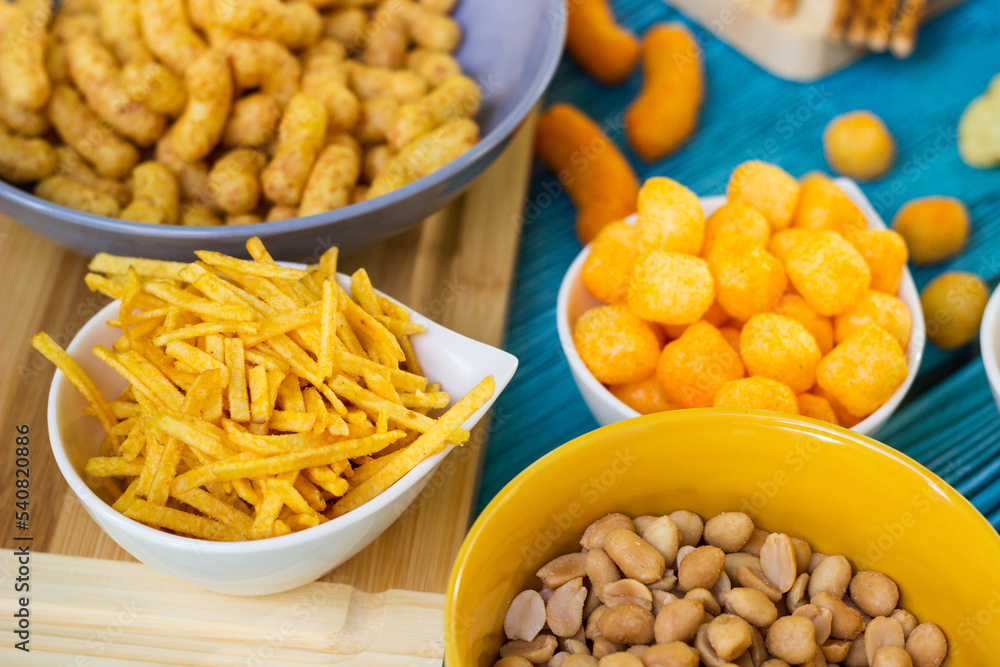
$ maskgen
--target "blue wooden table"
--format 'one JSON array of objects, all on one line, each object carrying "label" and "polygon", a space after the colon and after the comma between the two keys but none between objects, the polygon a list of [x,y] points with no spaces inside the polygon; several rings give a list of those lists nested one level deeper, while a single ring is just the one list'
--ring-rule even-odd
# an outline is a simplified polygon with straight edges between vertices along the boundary
[{"label": "blue wooden table", "polygon": [[[883,118],[899,142],[896,168],[884,179],[861,187],[887,222],[908,199],[928,195],[949,195],[961,198],[970,209],[974,226],[968,248],[958,259],[936,267],[913,270],[919,288],[944,270],[966,270],[988,279],[1000,277],[1000,170],[980,171],[963,164],[956,149],[956,126],[964,108],[1000,70],[1000,1],[972,0],[923,27],[917,51],[905,62],[886,55],[869,57],[813,85],[788,83],[768,74],[708,32],[691,23],[703,49],[708,85],[707,100],[697,135],[683,149],[659,163],[645,165],[625,146],[621,118],[642,83],[639,72],[620,88],[608,89],[593,82],[565,57],[559,68],[547,101],[574,103],[598,121],[630,158],[641,179],[663,174],[682,182],[701,195],[722,194],[731,169],[748,158],[776,162],[795,176],[826,167],[820,137],[830,118],[853,109],[869,109]],[[566,196],[550,197],[555,176],[536,163],[527,209],[506,348],[522,361],[516,377],[496,404],[496,422],[487,454],[479,502],[480,510],[517,473],[556,446],[597,427],[573,382],[556,336],[555,299],[562,276],[581,248],[573,233],[574,210]],[[945,354],[928,345],[915,385],[903,406],[876,437],[929,466],[971,500],[995,526],[1000,527],[1000,417],[993,402],[976,344]],[[614,4],[619,19],[638,34],[660,21],[687,20],[657,0],[617,0]]]}]

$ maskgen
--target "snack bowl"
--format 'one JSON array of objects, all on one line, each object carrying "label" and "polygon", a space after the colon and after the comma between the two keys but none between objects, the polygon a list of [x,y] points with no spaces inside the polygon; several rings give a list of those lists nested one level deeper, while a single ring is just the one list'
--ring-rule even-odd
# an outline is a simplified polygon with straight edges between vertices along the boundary
[{"label": "snack bowl", "polygon": [[[603,304],[588,292],[581,279],[583,265],[590,251],[589,243],[579,254],[566,272],[560,287],[556,310],[558,335],[562,349],[577,387],[595,418],[602,426],[639,416],[638,412],[618,399],[590,372],[577,352],[573,339],[573,329],[580,316],[589,309]],[[905,351],[908,371],[906,379],[886,403],[850,429],[865,435],[871,435],[886,422],[899,406],[915,379],[923,354],[926,337],[924,320],[919,295],[908,266],[904,271],[898,296],[910,310],[913,322],[909,343]],[[886,229],[886,226],[857,185],[849,179],[838,178],[833,180],[862,211],[871,229]],[[724,195],[701,198],[702,205],[706,218],[726,202]],[[626,220],[634,224],[635,216]]]},{"label": "snack bowl", "polygon": [[[383,533],[410,506],[452,447],[421,462],[394,485],[353,511],[315,527],[282,536],[239,542],[216,542],[162,532],[118,513],[100,495],[101,485],[88,479],[83,472],[87,459],[96,455],[104,432],[96,419],[83,414],[86,401],[60,370],[56,370],[49,394],[48,424],[51,447],[59,470],[88,513],[115,542],[142,562],[174,578],[218,592],[236,595],[263,595],[285,591],[310,582],[349,559]],[[469,430],[484,416],[516,370],[517,359],[510,354],[458,334],[410,310],[412,321],[425,327],[426,332],[412,337],[412,343],[428,377],[437,382],[456,400],[490,374],[496,381],[495,395],[462,425]],[[125,387],[125,380],[90,352],[96,344],[110,347],[122,332],[105,324],[119,315],[119,301],[106,306],[85,324],[66,349],[107,397],[117,396]],[[349,277],[338,275],[341,286],[350,289]]]},{"label": "snack bowl", "polygon": [[100,252],[164,259],[186,259],[194,250],[209,249],[245,257],[244,241],[250,234],[258,235],[277,258],[307,261],[332,244],[348,250],[377,242],[403,230],[446,205],[462,193],[498,157],[546,89],[559,62],[565,38],[566,14],[563,0],[461,0],[452,16],[463,27],[464,39],[455,55],[465,73],[481,84],[484,102],[476,118],[481,130],[481,139],[471,150],[438,171],[403,188],[368,201],[307,217],[243,226],[193,227],[143,224],[89,214],[53,204],[9,183],[0,181],[0,211],[39,234],[85,255]]},{"label": "snack bowl", "polygon": [[980,331],[980,343],[983,362],[988,381],[996,404],[1000,409],[1000,290],[994,289],[983,315]]},{"label": "snack bowl", "polygon": [[684,508],[707,518],[724,511],[744,511],[763,530],[783,532],[809,542],[815,552],[846,555],[855,569],[878,569],[898,582],[901,605],[922,621],[932,621],[944,630],[952,647],[945,667],[967,667],[990,664],[1000,647],[1000,575],[993,566],[1000,558],[1000,536],[972,504],[936,475],[903,454],[857,433],[803,417],[751,410],[691,409],[649,415],[601,428],[562,445],[524,470],[500,491],[474,523],[458,555],[449,583],[445,611],[446,665],[492,666],[504,641],[503,620],[512,598],[523,590],[541,586],[534,572],[554,557],[580,549],[580,537],[591,522],[613,511],[633,516],[666,514]]}]

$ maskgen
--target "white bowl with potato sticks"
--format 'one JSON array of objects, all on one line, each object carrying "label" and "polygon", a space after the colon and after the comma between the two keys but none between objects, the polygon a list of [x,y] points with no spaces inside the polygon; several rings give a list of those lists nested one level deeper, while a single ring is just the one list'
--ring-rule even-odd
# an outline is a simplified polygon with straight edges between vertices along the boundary
[{"label": "white bowl with potato sticks", "polygon": [[[253,229],[280,258],[305,260],[331,243],[350,249],[383,240],[442,208],[464,191],[499,155],[542,95],[557,65],[564,41],[565,13],[557,0],[494,3],[483,0],[419,2],[403,0],[392,5],[315,8],[310,2],[260,2],[261,27],[236,12],[205,18],[214,3],[190,2],[190,17],[146,16],[157,3],[138,3],[139,15],[126,38],[132,18],[120,3],[100,3],[100,16],[86,9],[55,16],[48,74],[41,59],[35,66],[53,91],[30,116],[39,122],[27,123],[1,95],[0,166],[8,166],[8,182],[0,182],[0,211],[40,234],[79,251],[183,259],[202,247],[238,254],[247,233],[238,223],[255,223]],[[299,128],[254,130],[262,118],[282,118],[299,90],[327,106],[327,123],[303,123]],[[165,178],[128,178],[136,165],[144,161],[166,166],[178,184],[164,189]],[[316,46],[314,29],[354,58],[345,68],[329,67],[331,54]],[[455,81],[479,85],[483,103],[466,104],[447,92]],[[63,146],[40,159],[17,158],[57,135],[46,130],[54,124]],[[261,181],[232,200],[216,199],[218,191],[238,181]],[[255,149],[268,163],[221,161],[239,149]],[[140,100],[125,109],[106,102],[101,92],[111,90]],[[93,148],[93,136],[114,138],[114,160]],[[168,80],[189,98],[185,106],[165,94]],[[230,172],[234,165],[239,175],[220,185],[208,177]],[[190,37],[184,48],[174,47],[175,27]],[[395,120],[406,106],[411,130]],[[237,39],[220,36],[230,29]],[[262,203],[249,210],[246,201]]]},{"label": "white bowl with potato sticks", "polygon": [[[602,426],[639,416],[638,412],[614,396],[608,388],[594,377],[581,358],[574,343],[573,332],[576,321],[589,309],[602,305],[587,289],[582,282],[581,273],[590,250],[589,244],[580,253],[568,269],[561,283],[556,310],[557,328],[562,349],[577,387],[598,423]],[[904,268],[898,296],[912,313],[912,329],[905,352],[907,367],[907,375],[904,382],[883,405],[850,429],[869,436],[883,425],[898,408],[915,379],[923,354],[926,336],[924,319],[918,293],[909,268]],[[848,179],[838,178],[833,180],[863,212],[870,228],[884,230],[886,226],[857,185]],[[706,218],[727,202],[725,196],[702,197],[701,202]],[[634,225],[634,216],[628,221]]]},{"label": "white bowl with potato sticks", "polygon": [[[262,539],[249,539],[232,531],[250,531],[249,537],[262,537],[251,532],[263,513],[271,486],[260,486],[259,479],[277,480],[281,473],[259,477],[251,487],[260,490],[258,506],[242,503],[233,495],[226,501],[242,508],[245,517],[226,525],[229,510],[214,515],[222,520],[208,519],[199,506],[199,522],[213,533],[206,536],[229,541],[216,541],[158,529],[122,514],[110,504],[115,498],[103,481],[87,474],[88,465],[127,465],[100,448],[107,431],[96,418],[83,413],[89,402],[62,371],[57,369],[49,395],[48,416],[51,445],[58,467],[84,508],[115,542],[141,561],[174,578],[219,592],[237,595],[262,595],[287,590],[314,580],[345,561],[372,542],[408,508],[452,447],[437,447],[407,471],[399,470],[399,475],[380,482],[377,478],[407,455],[406,448],[354,485],[345,480],[337,492],[348,505],[344,511],[332,510],[338,499],[330,493],[323,520],[315,516],[317,525],[297,524],[291,531],[278,529],[281,522],[293,522],[290,506],[272,515],[269,531]],[[518,362],[513,356],[455,333],[407,309],[409,321],[425,330],[412,336],[412,348],[423,367],[423,373],[452,397],[451,402],[472,391],[482,402],[457,401],[469,415],[461,427],[469,430],[481,419],[512,376]],[[123,332],[105,323],[119,318],[120,301],[107,305],[81,329],[66,350],[106,397],[117,397],[126,385],[126,379],[90,351],[99,344],[110,349]],[[166,505],[156,509],[137,495],[127,511],[137,518],[158,521],[165,515],[168,522],[193,511],[178,503],[173,489]],[[325,428],[309,449],[277,454],[279,458],[365,441],[364,433],[332,439]],[[187,447],[172,479],[177,484],[189,462],[198,467],[193,447]],[[387,417],[371,417],[371,422],[383,421],[382,436],[375,434],[366,439],[390,437],[402,426]],[[228,424],[228,436],[216,443],[233,448],[232,437],[242,442],[253,435]],[[495,387],[488,399],[483,391],[483,377],[492,377]],[[115,491],[129,491],[139,477],[125,478]],[[183,422],[182,415],[159,407],[153,419],[168,415]],[[272,403],[271,424],[288,404]],[[351,278],[337,274],[338,285],[351,292]],[[146,448],[135,460],[146,464],[153,450]],[[226,393],[228,414],[234,414],[233,395]],[[235,458],[263,460],[245,451]],[[202,501],[213,502],[209,495],[199,492]],[[251,410],[256,400],[250,387]],[[204,431],[208,426],[203,423],[194,425]],[[284,437],[271,435],[274,443]],[[263,457],[275,462],[273,453]],[[142,505],[142,513],[131,513]],[[252,418],[245,427],[253,429]],[[126,449],[127,437],[120,445]],[[299,489],[297,477],[293,489]]]}]

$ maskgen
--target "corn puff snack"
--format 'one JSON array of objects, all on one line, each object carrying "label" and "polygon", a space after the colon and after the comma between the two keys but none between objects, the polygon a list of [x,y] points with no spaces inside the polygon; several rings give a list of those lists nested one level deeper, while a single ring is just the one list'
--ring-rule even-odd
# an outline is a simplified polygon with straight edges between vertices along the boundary
[{"label": "corn puff snack", "polygon": [[326,107],[322,102],[307,94],[299,93],[290,100],[279,127],[278,146],[276,154],[261,176],[263,190],[270,200],[286,206],[298,206],[306,182],[325,141],[327,120]]},{"label": "corn puff snack", "polygon": [[586,244],[607,224],[625,218],[636,211],[639,183],[629,163],[611,141],[592,120],[571,105],[559,104],[550,108],[539,120],[536,136],[536,152],[540,160],[554,172],[567,191],[578,211],[576,225],[577,237]]},{"label": "corn puff snack", "polygon": [[150,224],[177,224],[179,215],[179,191],[176,179],[166,167],[156,162],[146,162],[137,166],[132,172],[133,201],[121,212],[122,219]]},{"label": "corn puff snack", "polygon": [[236,39],[226,45],[223,50],[230,59],[235,85],[240,89],[259,88],[260,92],[269,95],[283,108],[298,89],[301,75],[301,66],[297,58],[284,46],[273,40],[253,39]]},{"label": "corn puff snack", "polygon": [[100,37],[104,41],[120,63],[126,64],[134,62],[150,62],[154,57],[146,44],[142,32],[142,21],[137,0],[103,0],[98,7]]},{"label": "corn puff snack", "polygon": [[654,162],[677,150],[695,131],[704,97],[704,73],[700,49],[692,34],[682,24],[666,24],[652,28],[645,38],[643,49],[645,77],[643,90],[626,114],[626,129],[630,144],[637,154],[647,162]]},{"label": "corn puff snack", "polygon": [[393,150],[397,150],[455,118],[473,118],[478,111],[483,97],[478,84],[468,77],[458,74],[448,79],[420,100],[401,105],[396,115],[395,123],[388,135],[389,145]]},{"label": "corn puff snack", "polygon": [[137,0],[138,4],[141,26],[147,48],[163,63],[179,75],[184,75],[191,66],[208,51],[208,46],[193,28],[188,17],[184,0]]},{"label": "corn puff snack", "polygon": [[40,198],[68,208],[100,216],[117,217],[121,211],[121,207],[114,197],[95,188],[61,175],[54,175],[39,181],[35,186],[34,194]]},{"label": "corn puff snack", "polygon": [[220,26],[236,33],[250,37],[274,39],[293,51],[308,47],[318,39],[322,28],[322,21],[315,8],[310,3],[299,0],[295,0],[286,3],[279,0],[231,0],[224,3],[217,3],[214,15],[215,22]]},{"label": "corn puff snack", "polygon": [[455,58],[446,52],[417,48],[409,53],[406,60],[406,66],[426,81],[429,87],[436,88],[450,77],[461,73],[461,66]]},{"label": "corn puff snack", "polygon": [[96,171],[84,160],[80,154],[68,146],[63,145],[55,147],[56,161],[55,173],[72,179],[97,189],[112,196],[121,206],[125,206],[132,200],[131,188],[121,181],[101,175]]},{"label": "corn puff snack", "polygon": [[146,61],[132,61],[125,64],[122,69],[122,83],[129,98],[143,104],[155,113],[176,117],[184,110],[186,103],[186,90],[183,80],[166,67],[152,60]]},{"label": "corn puff snack", "polygon": [[55,172],[56,160],[55,151],[49,142],[41,138],[26,138],[11,134],[5,127],[0,126],[0,178],[13,183],[27,183],[45,178]]},{"label": "corn puff snack", "polygon": [[568,19],[567,50],[575,62],[595,80],[605,85],[616,85],[621,83],[631,74],[640,56],[640,46],[636,36],[618,25],[606,0],[568,0],[567,15]]},{"label": "corn puff snack", "polygon": [[353,186],[357,182],[360,169],[360,153],[356,147],[334,143],[325,148],[319,157],[305,186],[298,212],[299,216],[309,216],[349,205]]},{"label": "corn puff snack", "polygon": [[259,175],[267,163],[266,156],[259,151],[247,148],[237,148],[223,155],[211,168],[208,178],[208,185],[216,205],[224,212],[233,215],[246,214],[255,210],[258,206],[261,188]]},{"label": "corn puff snack", "polygon": [[398,3],[386,2],[378,6],[373,13],[365,30],[365,34],[369,36],[361,53],[361,60],[364,64],[374,67],[393,69],[399,69],[404,65],[410,37],[408,26]]},{"label": "corn puff snack", "polygon": [[45,64],[45,54],[47,37],[44,26],[50,21],[52,10],[49,0],[20,0],[9,24],[0,38],[0,78],[3,82],[3,97],[8,105],[26,111],[40,110],[46,103],[51,93],[51,84]]},{"label": "corn puff snack", "polygon": [[189,94],[184,111],[162,140],[161,144],[187,162],[194,162],[207,156],[217,144],[221,136],[230,110],[234,86],[232,73],[225,56],[217,51],[209,51],[195,61],[185,74],[185,81]]},{"label": "corn puff snack", "polygon": [[404,146],[393,156],[376,176],[368,193],[370,199],[403,187],[437,171],[470,150],[479,141],[479,128],[473,121],[463,118],[457,118],[446,123],[430,133]]},{"label": "corn puff snack", "polygon": [[234,102],[221,139],[221,145],[226,148],[247,147],[256,147],[268,144],[276,135],[277,129],[282,113],[281,107],[274,98],[264,93],[255,93],[240,98]]}]

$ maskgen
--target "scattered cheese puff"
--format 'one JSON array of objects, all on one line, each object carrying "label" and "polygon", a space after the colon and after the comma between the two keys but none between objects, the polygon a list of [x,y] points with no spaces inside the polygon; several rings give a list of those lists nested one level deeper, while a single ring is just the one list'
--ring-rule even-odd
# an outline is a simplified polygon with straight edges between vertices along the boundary
[{"label": "scattered cheese puff", "polygon": [[345,7],[341,9],[338,4],[333,10],[323,15],[322,37],[333,39],[348,47],[357,48],[362,40],[365,28],[368,22],[368,13],[361,7]]},{"label": "scattered cheese puff", "polygon": [[[146,45],[160,61],[177,73],[182,75],[202,56],[208,51],[208,46],[193,28],[189,20],[184,0],[137,0],[142,29]],[[234,3],[225,3],[228,6]]]},{"label": "scattered cheese puff", "polygon": [[291,98],[279,126],[278,147],[273,159],[264,170],[261,176],[262,189],[269,200],[284,206],[297,206],[310,173],[326,139],[327,114],[325,104],[308,94],[299,93]]},{"label": "scattered cheese puff", "polygon": [[712,270],[715,280],[716,299],[721,307],[733,318],[743,321],[747,320],[755,314],[771,310],[785,291],[787,286],[787,278],[780,260],[760,247],[724,249],[713,257]]},{"label": "scattered cheese puff", "polygon": [[695,38],[682,23],[669,23],[655,27],[646,35],[643,50],[645,77],[643,90],[626,114],[626,131],[631,145],[637,154],[647,162],[654,162],[677,150],[693,133],[697,127],[704,96],[704,75],[701,52]]},{"label": "scattered cheese puff", "polygon": [[778,301],[773,308],[773,312],[795,320],[805,327],[814,338],[822,355],[826,354],[834,347],[834,327],[830,319],[819,314],[810,307],[803,297],[799,295],[785,293]]},{"label": "scattered cheese puff", "polygon": [[141,20],[137,2],[133,0],[103,0],[99,4],[98,14],[99,18],[99,30],[101,38],[109,47],[119,61],[124,64],[134,62],[153,62],[153,57],[142,35]]},{"label": "scattered cheese puff", "polygon": [[299,210],[299,216],[308,216],[350,205],[352,191],[360,172],[360,154],[357,148],[345,142],[329,144],[319,156],[304,189]]},{"label": "scattered cheese puff", "polygon": [[921,265],[932,265],[958,255],[964,247],[968,238],[970,226],[969,212],[962,201],[954,197],[932,196],[912,200],[904,205],[898,212],[891,227],[904,237],[912,262]]},{"label": "scattered cheese puff", "polygon": [[821,315],[833,316],[855,305],[870,286],[871,273],[864,259],[852,245],[835,232],[822,231],[814,233],[788,251],[785,263],[790,281],[811,307]]},{"label": "scattered cheese puff", "polygon": [[424,79],[431,88],[438,87],[451,76],[461,74],[461,66],[455,58],[448,53],[420,48],[416,48],[406,56],[406,66]]},{"label": "scattered cheese puff", "polygon": [[963,112],[958,127],[958,148],[961,157],[966,164],[978,168],[990,168],[1000,165],[1000,77],[994,77],[987,91],[981,96],[974,99]]},{"label": "scattered cheese puff", "polygon": [[886,330],[874,324],[869,323],[856,328],[848,338],[839,344],[821,361],[817,370],[817,382],[820,387],[839,402],[850,413],[856,417],[863,417],[870,414],[884,404],[903,383],[908,375],[905,355],[898,343]]},{"label": "scattered cheese puff", "polygon": [[718,329],[709,323],[702,321],[691,325],[680,338],[667,344],[660,355],[656,368],[656,378],[679,405],[686,408],[701,407],[710,407],[716,394],[726,383],[744,377],[744,366],[739,356]]},{"label": "scattered cheese puff", "polygon": [[401,4],[396,5],[388,4],[390,9],[398,8],[409,30],[409,38],[420,47],[437,51],[454,52],[462,41],[462,27],[450,16],[445,13],[433,10],[414,3],[409,0],[401,0]]},{"label": "scattered cheese puff", "polygon": [[217,51],[209,51],[195,61],[185,72],[185,82],[188,93],[188,99],[184,111],[164,137],[158,148],[171,151],[187,162],[195,162],[207,156],[219,142],[231,108],[234,89],[233,76],[225,55]]},{"label": "scattered cheese puff", "polygon": [[361,54],[361,59],[366,65],[394,69],[400,69],[403,65],[409,43],[408,28],[400,10],[400,5],[386,2],[376,7],[372,14],[366,27],[366,42]]},{"label": "scattered cheese puff", "polygon": [[770,228],[766,219],[762,213],[744,201],[738,200],[724,204],[711,215],[705,223],[705,239],[701,254],[708,259],[715,250],[734,246],[757,246],[766,249],[770,235]]},{"label": "scattered cheese puff", "polygon": [[399,107],[399,102],[392,98],[380,98],[361,102],[358,111],[358,118],[352,133],[364,144],[373,144],[386,142],[389,133],[394,124]]},{"label": "scattered cheese puff", "polygon": [[584,363],[598,381],[607,384],[620,384],[638,381],[651,375],[656,368],[660,352],[659,340],[650,325],[632,313],[623,304],[596,307],[584,313],[576,323],[573,334],[574,344]]},{"label": "scattered cheese puff", "polygon": [[646,181],[640,189],[637,203],[636,244],[637,251],[641,254],[656,250],[665,252],[698,255],[703,244],[705,229],[704,214],[698,196],[682,185],[668,178],[656,177]]},{"label": "scattered cheese puff", "polygon": [[55,173],[75,180],[95,188],[112,196],[122,206],[128,205],[132,198],[131,186],[124,182],[116,179],[103,176],[86,163],[79,153],[68,146],[62,145],[55,147],[56,162]]},{"label": "scattered cheese puff", "polygon": [[362,100],[371,100],[385,97],[389,97],[401,103],[415,101],[424,95],[427,90],[427,84],[420,76],[410,70],[393,70],[382,68],[369,67],[353,60],[345,61],[350,89]]},{"label": "scattered cheese puff", "polygon": [[47,35],[45,27],[52,15],[52,3],[47,0],[20,0],[9,24],[0,38],[0,77],[3,81],[2,95],[10,106],[27,111],[36,111],[42,109],[51,95],[51,82],[45,64]]},{"label": "scattered cheese puff", "polygon": [[47,140],[40,138],[26,138],[8,133],[5,128],[0,127],[0,178],[6,181],[14,183],[28,183],[50,176],[56,170],[56,153],[52,146]]},{"label": "scattered cheese puff", "polygon": [[761,211],[767,218],[773,232],[789,228],[797,206],[800,187],[798,181],[778,166],[760,161],[753,160],[742,163],[732,173],[727,188],[729,200],[743,200]]},{"label": "scattered cheese puff", "polygon": [[912,330],[912,316],[905,303],[896,297],[885,293],[869,290],[855,306],[837,315],[834,320],[836,343],[844,342],[857,328],[865,324],[873,323],[881,327],[894,337],[902,349],[906,350]]},{"label": "scattered cheese puff", "polygon": [[150,224],[165,224],[174,225],[179,222],[179,189],[176,179],[168,168],[157,162],[145,162],[135,167],[132,172],[133,201],[121,212],[121,219]]},{"label": "scattered cheese puff", "polygon": [[903,236],[894,230],[883,230],[867,229],[848,233],[846,238],[862,256],[869,267],[872,276],[871,289],[891,294],[898,292],[908,257],[908,250]]},{"label": "scattered cheese puff", "polygon": [[221,27],[253,37],[273,39],[290,49],[296,51],[306,48],[317,41],[323,28],[322,20],[312,3],[301,0],[293,0],[289,2],[278,0],[242,0],[235,2],[216,2],[215,20]]},{"label": "scattered cheese puff", "polygon": [[823,138],[824,149],[827,162],[836,173],[863,181],[877,180],[890,171],[895,160],[896,151],[894,139],[881,119],[870,111],[855,111],[838,116],[831,120],[824,131]]},{"label": "scattered cheese puff", "polygon": [[629,309],[644,320],[670,325],[690,324],[698,321],[712,305],[714,298],[714,282],[707,263],[700,258],[682,254],[653,251],[638,259],[633,267],[627,300]]},{"label": "scattered cheese puff", "polygon": [[123,67],[121,73],[123,86],[130,99],[146,105],[152,112],[175,117],[183,111],[186,103],[186,90],[182,79],[171,70],[153,60],[128,62]]},{"label": "scattered cheese puff", "polygon": [[713,407],[728,408],[755,409],[794,414],[798,414],[798,402],[795,394],[788,386],[776,381],[762,377],[754,376],[728,382],[720,388],[713,402]]},{"label": "scattered cheese puff", "polygon": [[[350,131],[357,125],[360,112],[359,100],[347,86],[343,49],[336,53],[320,51],[313,47],[315,52],[305,57],[302,80],[302,91],[314,96],[326,105],[328,118],[328,134]],[[330,42],[330,40],[322,40],[317,46]]]},{"label": "scattered cheese puff", "polygon": [[240,98],[233,103],[230,115],[223,130],[221,145],[227,148],[252,147],[263,146],[271,142],[276,133],[281,114],[281,107],[275,99],[265,93],[254,93]]},{"label": "scattered cheese puff", "polygon": [[113,217],[118,217],[121,209],[114,197],[95,188],[63,176],[54,175],[37,182],[33,193],[40,198],[72,209],[100,216]]},{"label": "scattered cheese puff", "polygon": [[267,161],[265,154],[251,148],[238,148],[223,154],[213,165],[208,176],[209,190],[213,196],[214,203],[226,214],[237,215],[249,213],[257,208],[261,190],[259,176]]},{"label": "scattered cheese puff", "polygon": [[767,246],[767,251],[779,258],[783,262],[785,262],[788,251],[796,245],[813,234],[813,231],[799,228],[792,227],[778,232],[771,236]]},{"label": "scattered cheese puff", "polygon": [[390,147],[396,150],[455,118],[473,118],[478,111],[482,100],[482,93],[477,83],[470,78],[460,73],[451,77],[420,100],[404,104],[398,110],[395,123],[391,128],[388,135]]},{"label": "scattered cheese puff", "polygon": [[749,374],[770,378],[787,385],[797,393],[805,392],[813,386],[817,367],[821,358],[821,352],[813,336],[801,323],[788,317],[771,313],[763,313],[751,317],[741,331],[740,342],[741,357]]},{"label": "scattered cheese puff", "polygon": [[268,39],[235,39],[228,43],[223,50],[230,62],[236,87],[243,90],[258,88],[264,93],[270,96],[283,108],[287,105],[292,96],[298,91],[302,69],[299,61],[286,47],[275,41]]},{"label": "scattered cheese puff", "polygon": [[639,189],[639,183],[629,163],[596,123],[574,107],[564,104],[558,104],[551,107],[539,120],[536,137],[536,151],[541,161],[554,172],[567,191],[578,211],[576,227],[578,237],[584,243],[590,242],[603,226],[635,213]]},{"label": "scattered cheese puff", "polygon": [[641,414],[649,414],[671,410],[681,407],[672,397],[654,376],[649,377],[635,382],[609,386],[609,392],[629,407]]},{"label": "scattered cheese puff", "polygon": [[609,304],[625,302],[628,296],[629,280],[635,258],[635,227],[619,220],[603,228],[591,243],[590,251],[581,270],[581,280],[589,292],[598,299]]},{"label": "scattered cheese puff", "polygon": [[827,399],[810,393],[804,393],[797,396],[800,415],[838,425],[840,425],[835,412]]},{"label": "scattered cheese puff", "polygon": [[576,63],[594,79],[606,85],[617,85],[626,79],[634,69],[640,54],[640,45],[635,35],[617,24],[607,0],[569,0],[567,11],[567,51]]},{"label": "scattered cheese puff", "polygon": [[972,340],[977,335],[989,295],[989,288],[977,275],[964,272],[947,272],[937,277],[926,286],[921,294],[921,303],[924,314],[927,336],[939,349],[948,350],[957,349]]},{"label": "scattered cheese puff", "polygon": [[845,231],[849,229],[863,230],[867,228],[867,223],[864,215],[858,206],[829,178],[825,174],[814,172],[802,177],[798,203],[792,223],[792,227],[821,231],[834,231],[846,235]]},{"label": "scattered cheese puff", "polygon": [[391,158],[375,178],[368,193],[368,198],[373,198],[408,185],[435,172],[454,161],[475,146],[479,140],[479,129],[474,121],[464,118],[455,118],[427,134],[406,145]]}]

